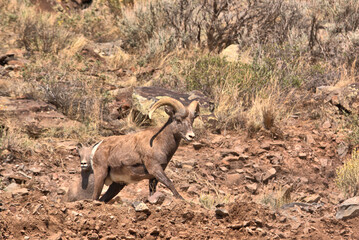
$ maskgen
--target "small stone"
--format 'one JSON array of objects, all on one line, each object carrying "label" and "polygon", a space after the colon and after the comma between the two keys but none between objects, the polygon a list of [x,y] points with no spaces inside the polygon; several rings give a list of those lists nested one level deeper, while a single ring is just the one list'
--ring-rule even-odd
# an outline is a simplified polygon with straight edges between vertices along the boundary
[{"label": "small stone", "polygon": [[267,142],[263,143],[262,143],[260,147],[261,148],[265,150],[270,150],[271,145]]},{"label": "small stone", "polygon": [[156,225],[155,227],[154,227],[149,230],[150,234],[150,235],[154,236],[158,236],[160,232],[160,231]]},{"label": "small stone", "polygon": [[116,240],[117,239],[117,235],[109,235],[104,237],[100,240]]},{"label": "small stone", "polygon": [[294,230],[296,230],[300,228],[302,224],[298,222],[295,222],[291,224],[291,228]]},{"label": "small stone", "polygon": [[239,161],[245,161],[249,159],[249,156],[245,154],[241,154],[238,158]]},{"label": "small stone", "polygon": [[306,142],[309,144],[314,144],[315,142],[315,141],[312,135],[311,134],[307,134],[306,137]]},{"label": "small stone", "polygon": [[326,129],[330,128],[331,127],[331,123],[330,120],[326,120],[323,124],[322,127]]},{"label": "small stone", "polygon": [[184,170],[188,171],[188,172],[193,170],[193,166],[187,164],[183,164],[182,167]]},{"label": "small stone", "polygon": [[57,192],[58,195],[65,195],[66,193],[66,189],[65,189],[61,187],[61,188],[58,189]]},{"label": "small stone", "polygon": [[9,210],[13,213],[17,212],[16,211],[16,206],[14,205],[10,205]]},{"label": "small stone", "polygon": [[13,197],[20,196],[24,196],[29,194],[29,193],[28,189],[24,188],[19,188],[21,189],[17,189],[13,191],[12,190],[12,195]]},{"label": "small stone", "polygon": [[237,173],[232,173],[234,174],[228,174],[227,176],[226,183],[228,186],[237,185],[243,180],[243,176],[241,174]]},{"label": "small stone", "polygon": [[253,194],[257,191],[258,187],[259,186],[255,183],[251,184],[249,184],[245,185],[246,190]]},{"label": "small stone", "polygon": [[229,170],[227,167],[226,167],[223,166],[219,168],[221,171],[226,172]]},{"label": "small stone", "polygon": [[306,159],[307,158],[307,154],[303,152],[300,152],[298,155],[299,158],[302,159]]},{"label": "small stone", "polygon": [[310,203],[318,203],[321,198],[318,194],[314,194],[314,195],[309,196],[304,199],[305,202]]},{"label": "small stone", "polygon": [[192,144],[194,149],[197,150],[198,150],[204,147],[205,145],[203,143],[197,142],[193,142]]},{"label": "small stone", "polygon": [[249,226],[250,222],[248,221],[242,221],[241,223],[237,223],[229,225],[228,227],[234,230],[237,230],[247,226]]},{"label": "small stone", "polygon": [[285,148],[286,150],[287,148],[285,142],[283,141],[277,140],[279,141],[274,141],[270,143],[272,146],[276,146]]},{"label": "small stone", "polygon": [[33,172],[34,175],[40,175],[42,171],[42,169],[38,167],[33,167],[29,169],[32,173]]},{"label": "small stone", "polygon": [[237,172],[235,173],[242,174],[244,173],[244,170],[242,169],[236,169],[235,171]]},{"label": "small stone", "polygon": [[13,191],[21,188],[20,185],[14,182],[12,183],[10,183],[4,190],[4,191],[9,192],[13,192]]},{"label": "small stone", "polygon": [[208,162],[204,165],[209,168],[214,168],[214,163],[210,162]]},{"label": "small stone", "polygon": [[277,172],[275,168],[270,168],[272,169],[269,169],[263,177],[263,182],[265,182],[274,177],[275,177],[276,173]]},{"label": "small stone", "polygon": [[333,95],[330,100],[331,103],[336,106],[340,104],[339,100],[338,95]]},{"label": "small stone", "polygon": [[192,185],[188,188],[187,192],[192,195],[199,195],[198,191],[199,192],[197,185],[196,187],[196,185]]},{"label": "small stone", "polygon": [[233,162],[240,160],[238,158],[238,156],[228,156],[224,158],[223,157],[222,161]]},{"label": "small stone", "polygon": [[328,159],[326,158],[320,158],[319,161],[322,167],[326,168],[328,165]]},{"label": "small stone", "polygon": [[226,209],[218,208],[215,210],[216,217],[219,218],[223,218],[229,216],[229,214],[227,210]]},{"label": "small stone", "polygon": [[326,142],[320,142],[319,144],[319,148],[324,149],[326,149],[328,145]]},{"label": "small stone", "polygon": [[97,233],[92,233],[88,235],[87,234],[87,239],[90,240],[95,240],[99,239],[99,237]]},{"label": "small stone", "polygon": [[235,156],[239,156],[239,153],[236,151],[232,149],[228,149],[230,150],[222,150],[220,153],[222,158],[232,155]]},{"label": "small stone", "polygon": [[133,203],[133,207],[134,207],[136,212],[149,212],[149,208],[148,207],[145,203],[141,201],[142,202],[135,202]]},{"label": "small stone", "polygon": [[162,192],[158,192],[158,191],[156,192],[151,196],[148,198],[148,201],[152,204],[162,204],[164,201],[166,197]]}]

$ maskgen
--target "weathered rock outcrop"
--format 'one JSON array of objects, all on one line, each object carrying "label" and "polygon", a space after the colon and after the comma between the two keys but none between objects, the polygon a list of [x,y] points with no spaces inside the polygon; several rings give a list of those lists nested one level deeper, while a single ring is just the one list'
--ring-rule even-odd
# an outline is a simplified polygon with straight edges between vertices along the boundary
[{"label": "weathered rock outcrop", "polygon": [[346,200],[338,206],[338,209],[336,215],[336,219],[344,220],[352,218],[359,216],[359,196],[355,196],[357,197],[350,198]]},{"label": "weathered rock outcrop", "polygon": [[30,99],[14,99],[6,97],[0,97],[0,120],[5,120],[1,122],[7,122],[14,123],[12,127],[16,127],[26,129],[29,135],[33,137],[36,137],[40,135],[45,131],[54,128],[58,129],[63,128],[69,128],[80,127],[81,123],[69,119],[64,115],[56,111],[56,109],[54,106],[41,101],[37,101]]}]

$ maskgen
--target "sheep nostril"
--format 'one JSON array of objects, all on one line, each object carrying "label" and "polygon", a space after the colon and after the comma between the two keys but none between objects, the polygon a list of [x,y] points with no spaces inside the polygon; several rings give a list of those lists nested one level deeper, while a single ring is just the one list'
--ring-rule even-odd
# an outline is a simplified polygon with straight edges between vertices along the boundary
[{"label": "sheep nostril", "polygon": [[188,134],[187,137],[188,140],[193,140],[195,137],[195,135],[193,134]]}]

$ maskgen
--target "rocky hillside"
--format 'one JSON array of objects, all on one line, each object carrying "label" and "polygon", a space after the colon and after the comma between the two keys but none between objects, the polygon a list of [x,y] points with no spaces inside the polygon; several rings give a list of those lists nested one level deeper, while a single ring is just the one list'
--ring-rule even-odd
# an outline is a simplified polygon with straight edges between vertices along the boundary
[{"label": "rocky hillside", "polygon": [[[37,0],[28,1],[0,0],[0,239],[300,239],[359,239],[357,224],[359,204],[359,154],[356,149],[359,143],[359,114],[356,52],[358,35],[356,19],[359,7],[356,2],[343,0],[330,3],[311,1],[214,1],[162,1],[77,0],[67,1]],[[127,186],[109,203],[87,200],[66,202],[66,194],[72,183],[80,178],[80,160],[76,148],[79,143],[90,145],[109,136],[128,134],[165,123],[168,115],[160,110],[149,120],[148,111],[153,103],[166,95],[187,104],[194,100],[200,101],[201,116],[194,122],[196,140],[182,143],[165,171],[185,200],[176,200],[167,188],[160,184],[155,195],[149,197],[147,180]]]}]

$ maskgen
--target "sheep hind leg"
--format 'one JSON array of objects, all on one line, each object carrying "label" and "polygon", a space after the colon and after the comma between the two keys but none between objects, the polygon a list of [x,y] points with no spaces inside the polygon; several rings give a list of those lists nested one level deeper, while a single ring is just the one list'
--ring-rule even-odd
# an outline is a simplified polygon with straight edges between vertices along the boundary
[{"label": "sheep hind leg", "polygon": [[155,178],[151,179],[149,179],[149,195],[152,196],[156,191],[156,187],[158,183],[158,180]]},{"label": "sheep hind leg", "polygon": [[105,194],[98,200],[103,201],[106,203],[108,202],[114,197],[127,185],[123,183],[117,183],[113,182],[109,187]]}]

